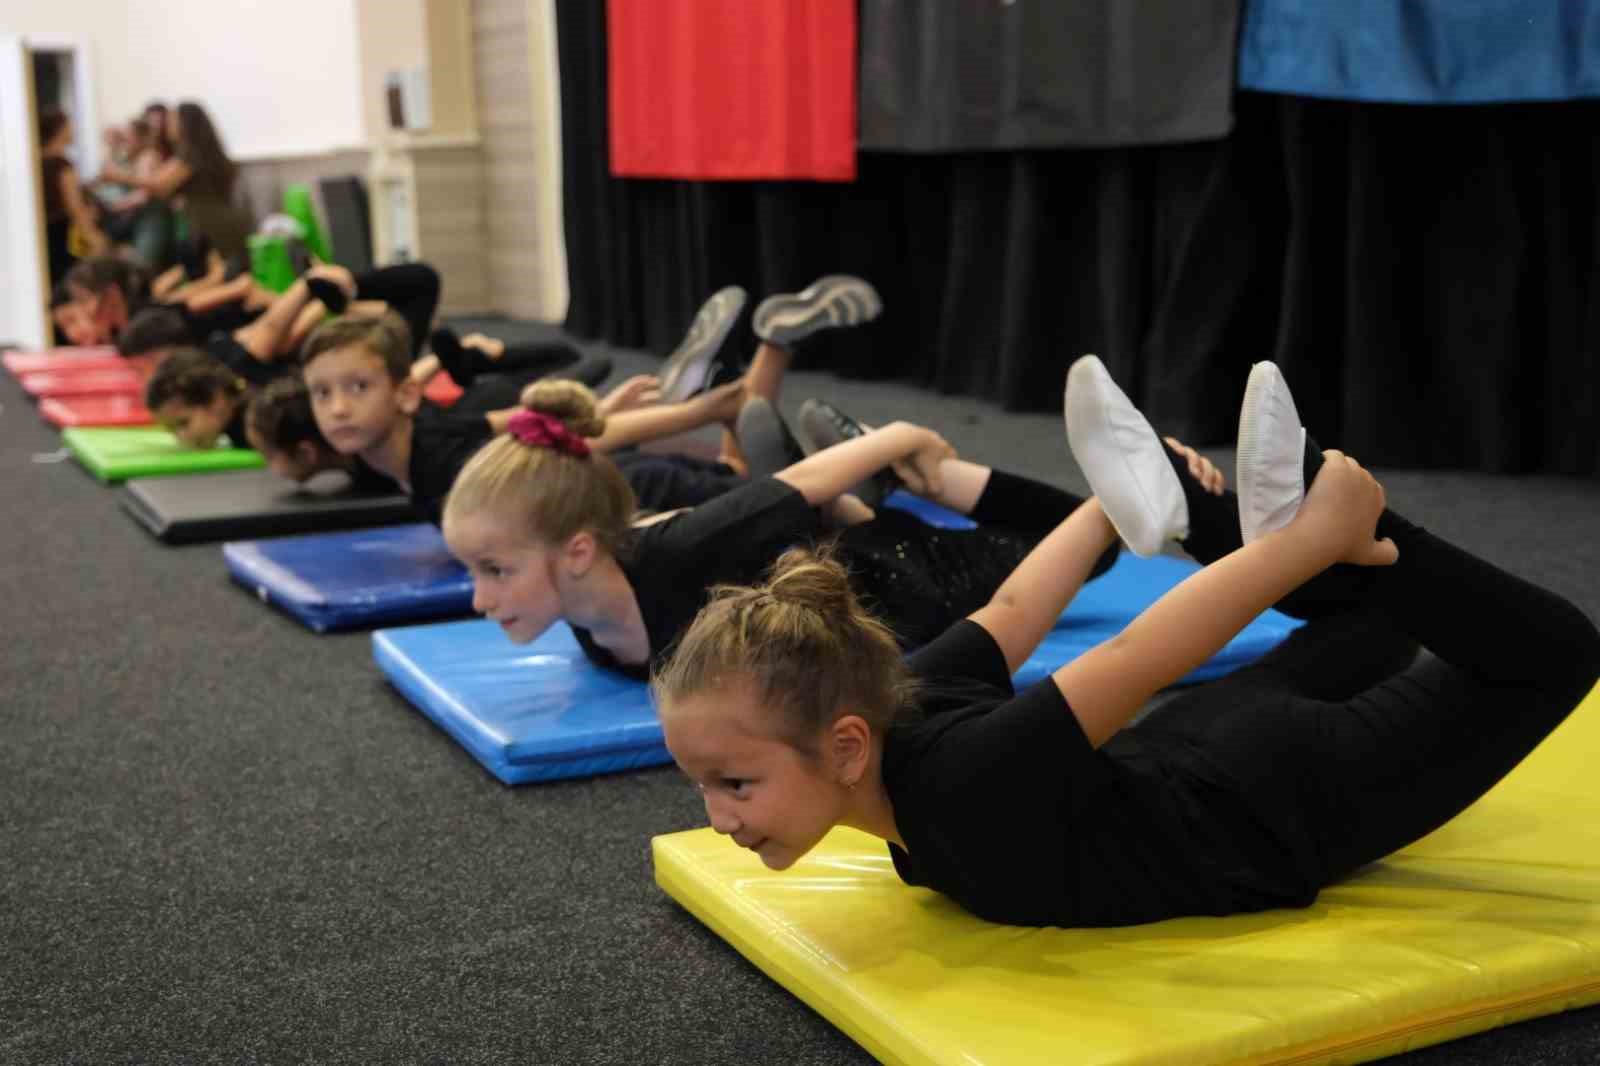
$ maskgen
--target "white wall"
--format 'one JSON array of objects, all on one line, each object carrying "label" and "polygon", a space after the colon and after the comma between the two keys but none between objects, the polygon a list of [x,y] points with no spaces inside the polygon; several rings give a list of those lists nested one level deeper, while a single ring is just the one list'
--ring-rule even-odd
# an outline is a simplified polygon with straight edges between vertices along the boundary
[{"label": "white wall", "polygon": [[207,107],[231,156],[240,160],[277,156],[313,154],[366,145],[354,0],[0,0],[0,33],[82,36],[90,44],[101,123],[128,118],[151,100],[194,99]]}]

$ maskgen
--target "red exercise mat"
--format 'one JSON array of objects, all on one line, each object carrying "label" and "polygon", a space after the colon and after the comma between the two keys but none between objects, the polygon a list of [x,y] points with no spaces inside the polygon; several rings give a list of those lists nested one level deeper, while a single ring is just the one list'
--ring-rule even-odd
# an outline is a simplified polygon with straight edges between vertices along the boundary
[{"label": "red exercise mat", "polygon": [[91,426],[140,426],[154,423],[153,417],[138,396],[113,395],[52,396],[42,399],[38,405],[39,414],[48,422],[58,427]]},{"label": "red exercise mat", "polygon": [[133,367],[119,366],[101,369],[43,371],[20,375],[18,380],[23,390],[35,398],[99,395],[109,394],[136,397],[143,397],[146,376]]},{"label": "red exercise mat", "polygon": [[124,360],[114,347],[61,347],[39,351],[13,351],[0,356],[0,362],[15,375],[66,369],[75,370],[94,368],[109,368],[122,365]]},{"label": "red exercise mat", "polygon": [[441,371],[433,376],[424,387],[423,394],[426,399],[439,407],[450,407],[463,395],[463,389],[455,383],[448,373]]}]

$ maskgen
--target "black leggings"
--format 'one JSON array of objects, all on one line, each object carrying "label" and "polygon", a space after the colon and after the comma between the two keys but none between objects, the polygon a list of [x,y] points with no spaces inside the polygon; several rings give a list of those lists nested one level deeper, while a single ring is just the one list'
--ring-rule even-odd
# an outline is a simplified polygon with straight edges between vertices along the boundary
[{"label": "black leggings", "polygon": [[[1400,560],[1389,567],[1334,566],[1276,605],[1286,613],[1311,621],[1271,654],[1222,680],[1186,690],[1159,711],[1160,728],[1189,732],[1242,781],[1257,778],[1263,756],[1281,761],[1271,802],[1290,796],[1298,808],[1286,814],[1304,825],[1326,884],[1407,845],[1442,825],[1478,799],[1532,751],[1580,703],[1600,672],[1600,635],[1582,612],[1567,600],[1479,559],[1386,511],[1377,534],[1395,540]],[[1210,563],[1240,546],[1237,499],[1204,494],[1175,460],[1188,499],[1192,530],[1184,546],[1199,562]],[[1419,644],[1426,654],[1406,666]]]},{"label": "black leggings", "polygon": [[[917,518],[891,508],[879,508],[875,519],[840,531],[838,542],[855,586],[869,608],[889,623],[906,649],[918,647],[936,637],[954,623],[987,604],[1004,581],[1037,544],[1084,502],[1081,497],[1024,477],[994,470],[970,515],[978,527],[970,530],[934,529]],[[1114,563],[1120,547],[1113,544],[1098,560],[1089,578],[1098,577]]]},{"label": "black leggings", "polygon": [[439,274],[425,263],[407,263],[377,269],[356,277],[356,298],[362,300],[377,300],[385,303],[405,320],[410,330],[412,357],[416,358],[427,339],[432,321],[440,299],[441,285]]}]

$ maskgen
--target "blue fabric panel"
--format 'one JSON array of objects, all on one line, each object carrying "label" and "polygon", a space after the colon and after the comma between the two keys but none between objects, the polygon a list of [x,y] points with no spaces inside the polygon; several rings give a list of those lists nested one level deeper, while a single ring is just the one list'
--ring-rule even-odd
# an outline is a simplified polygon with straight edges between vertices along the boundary
[{"label": "blue fabric panel", "polygon": [[1239,87],[1277,93],[1377,102],[1456,104],[1577,99],[1600,95],[1600,0],[1339,0],[1253,0],[1247,5],[1239,52]]},{"label": "blue fabric panel", "polygon": [[594,666],[585,659],[566,623],[559,623],[530,645],[513,645],[494,621],[476,620],[378,631],[373,634],[374,660],[396,688],[503,782],[513,784],[613,772],[671,762],[645,685]]},{"label": "blue fabric panel", "polygon": [[226,543],[222,552],[233,579],[285,610],[316,632],[362,625],[410,621],[471,612],[472,583],[464,567],[451,556],[438,529],[427,522],[382,528]]},{"label": "blue fabric panel", "polygon": [[[476,620],[377,631],[373,636],[374,660],[402,695],[453,737],[502,782],[515,784],[620,771],[670,762],[645,685],[602,670],[586,661],[564,622],[525,647],[512,644],[494,622]],[[1126,553],[1110,571],[1084,588],[1056,628],[1016,675],[1019,688],[1048,676],[1052,670],[1115,633],[1159,596],[1198,568],[1193,563],[1171,558],[1140,559]],[[1300,623],[1268,611],[1188,680],[1223,676],[1265,653]]]}]

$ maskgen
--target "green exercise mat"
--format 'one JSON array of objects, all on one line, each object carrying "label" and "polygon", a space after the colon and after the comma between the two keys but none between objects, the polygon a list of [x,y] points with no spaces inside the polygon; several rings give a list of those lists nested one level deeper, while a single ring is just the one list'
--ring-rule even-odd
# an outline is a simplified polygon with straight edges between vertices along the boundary
[{"label": "green exercise mat", "polygon": [[109,483],[137,477],[261,468],[265,461],[257,451],[233,447],[226,437],[219,439],[218,446],[208,449],[192,449],[182,444],[168,431],[159,427],[76,427],[63,430],[63,443],[87,470],[99,479]]}]

